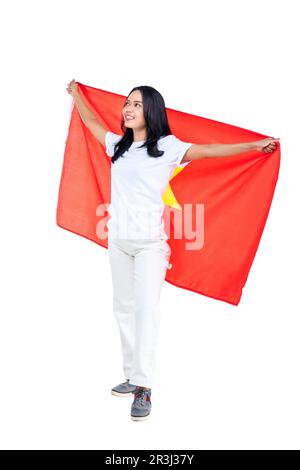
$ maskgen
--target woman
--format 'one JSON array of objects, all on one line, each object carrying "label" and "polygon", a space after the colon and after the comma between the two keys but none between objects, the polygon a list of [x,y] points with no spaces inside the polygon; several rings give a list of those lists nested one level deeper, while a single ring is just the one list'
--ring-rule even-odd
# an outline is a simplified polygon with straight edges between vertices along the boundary
[{"label": "woman", "polygon": [[181,141],[170,132],[164,100],[160,93],[152,87],[142,86],[133,88],[125,100],[122,111],[121,134],[116,134],[103,127],[81,98],[76,82],[72,79],[66,91],[73,96],[76,105],[83,121],[90,131],[105,148],[107,154],[111,159],[111,202],[108,209],[110,216],[108,223],[108,246],[113,288],[113,310],[119,327],[123,357],[123,368],[126,381],[114,387],[111,393],[117,396],[128,396],[134,393],[134,399],[131,408],[131,417],[135,420],[141,420],[149,417],[151,409],[151,393],[154,376],[156,346],[159,332],[160,312],[158,307],[161,290],[169,264],[171,251],[162,216],[164,208],[162,197],[175,168],[184,166],[193,160],[213,156],[223,157],[254,149],[272,152],[276,146],[275,139],[264,139],[259,141],[236,144],[198,145]]}]

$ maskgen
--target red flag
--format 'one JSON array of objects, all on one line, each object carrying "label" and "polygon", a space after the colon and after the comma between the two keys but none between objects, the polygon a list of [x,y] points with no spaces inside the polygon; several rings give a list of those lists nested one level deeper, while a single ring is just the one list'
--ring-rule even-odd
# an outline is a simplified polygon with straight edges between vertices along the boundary
[{"label": "red flag", "polygon": [[[167,270],[166,281],[179,287],[234,305],[238,305],[266,223],[278,177],[280,162],[280,143],[272,154],[255,151],[251,151],[227,157],[206,158],[192,161],[183,167],[176,168],[163,198],[165,204],[164,221],[169,238],[168,242],[172,250],[170,261],[172,268]],[[57,225],[95,242],[101,246],[107,248],[107,239],[99,239],[97,227],[103,223],[105,227],[109,216],[96,210],[101,204],[110,204],[110,172],[111,160],[106,154],[105,149],[86,127],[73,103],[69,130],[65,146],[64,159],[60,183],[56,216]],[[168,119],[172,133],[182,141],[203,144],[219,143],[230,144],[258,140],[269,137],[249,130],[167,108]],[[77,82],[79,93],[104,127],[120,136],[121,112],[126,96],[87,86]],[[185,234],[184,224],[194,224],[195,237],[204,242],[197,249],[189,248],[193,241]],[[182,237],[177,239],[173,229],[178,220],[183,224]]]}]

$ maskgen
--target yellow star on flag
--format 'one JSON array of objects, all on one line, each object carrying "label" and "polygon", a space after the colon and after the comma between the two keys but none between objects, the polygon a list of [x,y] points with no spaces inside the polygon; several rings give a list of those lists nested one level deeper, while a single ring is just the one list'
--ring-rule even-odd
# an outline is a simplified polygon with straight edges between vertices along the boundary
[{"label": "yellow star on flag", "polygon": [[[182,211],[182,209],[180,205],[177,201],[173,191],[169,183],[164,194],[163,195],[163,201],[165,205],[167,205],[172,208],[175,208]],[[170,177],[170,181],[179,173],[185,168],[183,167],[177,167],[174,171],[171,178]]]}]

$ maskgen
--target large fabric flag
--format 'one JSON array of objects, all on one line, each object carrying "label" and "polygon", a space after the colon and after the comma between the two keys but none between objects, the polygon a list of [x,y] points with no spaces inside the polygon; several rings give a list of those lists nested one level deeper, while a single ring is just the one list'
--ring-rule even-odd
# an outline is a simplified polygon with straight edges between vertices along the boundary
[{"label": "large fabric flag", "polygon": [[[175,169],[163,198],[164,204],[163,217],[169,238],[168,242],[171,248],[170,267],[167,271],[165,280],[174,285],[234,305],[238,305],[266,223],[278,177],[280,162],[280,143],[273,153],[252,151],[226,157],[212,157],[195,160]],[[62,228],[84,237],[107,249],[107,238],[98,238],[97,229],[99,222],[107,224],[109,214],[96,211],[99,205],[110,203],[110,159],[106,154],[104,146],[94,137],[83,122],[73,100],[68,135],[66,140],[56,215],[56,224]],[[172,133],[183,141],[198,144],[223,143],[228,144],[252,141],[271,137],[239,127],[167,108],[168,119]],[[77,82],[79,93],[104,127],[121,136],[121,111],[126,97]],[[199,220],[199,213],[202,224],[195,224],[194,230],[198,239],[202,240],[197,249],[187,248],[192,241],[183,230],[180,239],[175,234],[174,225],[178,219]]]}]

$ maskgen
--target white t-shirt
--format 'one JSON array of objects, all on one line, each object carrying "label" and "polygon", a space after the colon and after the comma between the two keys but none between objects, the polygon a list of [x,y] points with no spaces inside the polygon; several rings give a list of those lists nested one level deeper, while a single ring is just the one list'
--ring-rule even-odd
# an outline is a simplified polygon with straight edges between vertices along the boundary
[{"label": "white t-shirt", "polygon": [[[110,216],[107,225],[109,238],[142,239],[169,239],[164,229],[164,222],[162,218],[164,207],[163,197],[175,167],[185,167],[190,161],[181,163],[184,153],[194,144],[181,141],[174,134],[158,139],[157,148],[166,152],[160,157],[152,157],[148,155],[147,148],[138,148],[145,140],[132,143],[129,149],[111,165],[111,203],[107,209]],[[105,138],[106,153],[109,157],[113,157],[115,145],[123,136],[107,131]]]}]

